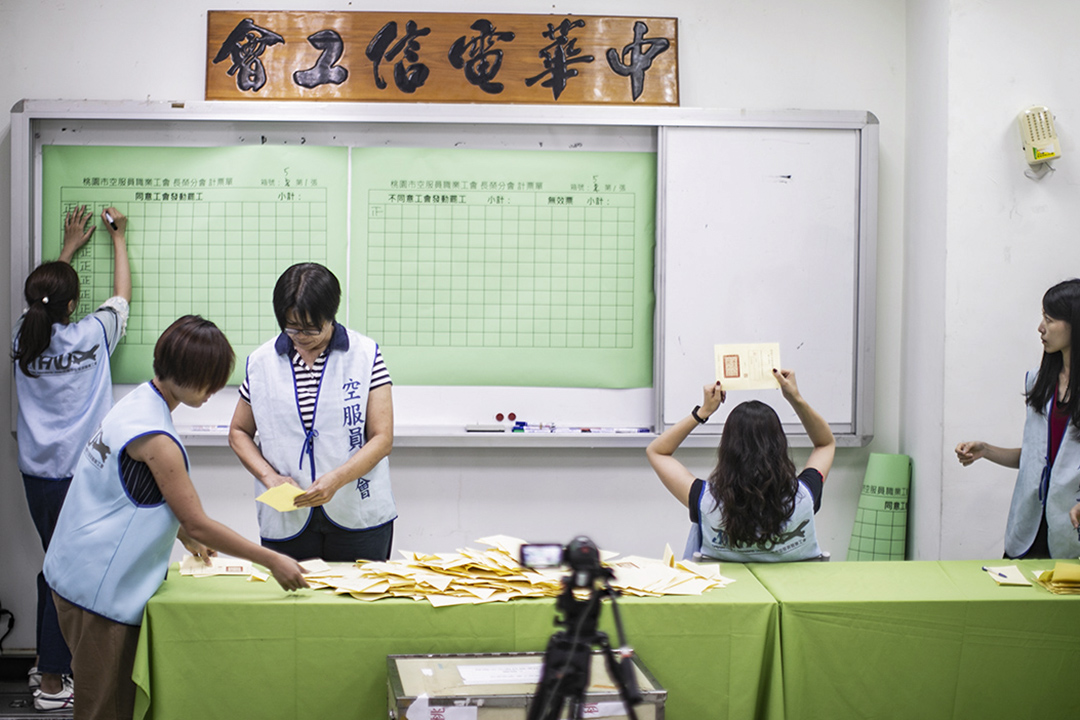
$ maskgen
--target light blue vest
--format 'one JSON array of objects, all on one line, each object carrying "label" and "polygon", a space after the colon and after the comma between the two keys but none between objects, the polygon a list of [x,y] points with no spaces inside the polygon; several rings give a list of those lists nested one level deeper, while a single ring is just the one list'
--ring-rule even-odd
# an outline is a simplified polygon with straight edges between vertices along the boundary
[{"label": "light blue vest", "polygon": [[117,622],[139,626],[145,605],[163,581],[180,523],[166,503],[137,506],[129,496],[121,476],[120,459],[126,447],[136,439],[152,434],[166,434],[182,449],[187,466],[187,455],[175,431],[168,405],[151,383],[145,383],[120,400],[107,416],[98,433],[84,447],[45,559],[44,572],[49,586],[69,602]]},{"label": "light blue vest", "polygon": [[[1010,508],[1005,536],[1005,552],[1011,557],[1017,557],[1029,549],[1036,536],[1045,504],[1048,527],[1048,544],[1052,558],[1075,558],[1080,556],[1080,542],[1069,518],[1069,510],[1076,504],[1080,490],[1080,444],[1074,435],[1075,429],[1070,422],[1061,443],[1052,468],[1046,468],[1049,451],[1049,418],[1050,408],[1049,403],[1041,415],[1028,405],[1021,449],[1020,466]],[[1034,386],[1037,370],[1027,373],[1025,384],[1028,393]]]},{"label": "light blue vest", "polygon": [[37,378],[27,377],[15,363],[15,380],[19,403],[17,426],[19,469],[24,474],[47,479],[71,478],[84,443],[95,431],[113,404],[107,336],[101,321],[92,315],[72,324],[53,323],[50,347],[30,366]]},{"label": "light blue vest", "polygon": [[817,541],[814,519],[813,496],[805,485],[800,481],[791,518],[783,525],[777,542],[747,547],[731,547],[723,530],[721,508],[715,506],[715,502],[706,482],[701,493],[699,504],[699,515],[702,534],[701,554],[717,559],[734,562],[780,562],[804,560],[818,557],[822,554]]},{"label": "light blue vest", "polygon": [[[368,397],[376,346],[374,340],[348,330],[349,349],[332,349],[327,355],[315,405],[313,432],[306,432],[301,418],[290,356],[276,352],[275,340],[268,341],[248,357],[247,371],[252,411],[258,432],[262,454],[278,473],[293,478],[304,490],[323,474],[345,463],[365,442]],[[396,519],[396,509],[390,486],[388,458],[383,458],[367,475],[340,488],[323,508],[332,523],[346,529],[365,529],[379,526]],[[304,530],[310,518],[310,507],[282,513],[262,503],[256,503],[261,537],[270,540],[292,539]],[[256,479],[255,488],[257,496],[266,488]]]}]

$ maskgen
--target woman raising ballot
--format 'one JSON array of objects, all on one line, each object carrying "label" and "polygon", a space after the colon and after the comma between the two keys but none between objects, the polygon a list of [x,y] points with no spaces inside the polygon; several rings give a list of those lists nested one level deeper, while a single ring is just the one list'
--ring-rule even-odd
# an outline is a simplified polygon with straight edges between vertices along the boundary
[{"label": "woman raising ballot", "polygon": [[1026,415],[1021,448],[1002,448],[980,441],[961,442],[956,448],[957,459],[966,467],[982,457],[996,464],[1019,470],[1006,526],[1004,547],[1007,558],[1076,558],[1080,553],[1080,540],[1075,526],[1080,523],[1080,506],[1073,507],[1080,499],[1080,367],[1080,355],[1071,329],[1080,321],[1080,279],[1071,279],[1053,286],[1044,294],[1042,319],[1038,327],[1043,349],[1039,369],[1027,373],[1025,381]]},{"label": "woman raising ballot", "polygon": [[281,333],[249,355],[246,376],[229,431],[229,444],[256,481],[256,494],[287,482],[305,491],[293,500],[298,509],[282,513],[260,502],[257,511],[263,545],[298,559],[319,558],[330,561],[381,560],[389,559],[396,510],[390,487],[388,459],[393,443],[393,414],[390,378],[376,342],[335,322],[341,295],[339,282],[331,271],[318,263],[291,265],[279,278],[273,291],[273,307]]},{"label": "woman raising ballot", "polygon": [[701,531],[701,554],[716,559],[738,562],[781,562],[816,559],[822,555],[816,536],[814,515],[820,507],[822,488],[833,462],[836,442],[827,423],[800,395],[793,370],[772,370],[784,397],[795,411],[814,446],[803,470],[797,476],[780,419],[771,407],[758,401],[746,401],[735,407],[726,419],[718,450],[718,461],[707,481],[701,481],[672,455],[697,426],[706,422],[727,397],[719,381],[705,386],[702,404],[650,443],[646,451],[650,463],[666,488],[690,511],[691,520]]}]

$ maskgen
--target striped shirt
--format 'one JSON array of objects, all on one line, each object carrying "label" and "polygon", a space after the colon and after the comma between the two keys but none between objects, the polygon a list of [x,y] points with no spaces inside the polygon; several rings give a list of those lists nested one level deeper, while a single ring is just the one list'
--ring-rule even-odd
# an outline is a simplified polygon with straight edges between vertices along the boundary
[{"label": "striped shirt", "polygon": [[165,500],[149,467],[146,463],[132,459],[124,448],[120,458],[120,474],[126,490],[133,503],[139,506],[154,506],[159,505]]},{"label": "striped shirt", "polygon": [[[328,346],[316,359],[313,366],[308,366],[294,348],[289,349],[296,393],[301,417],[306,430],[311,430],[313,426],[315,408],[320,382],[328,354],[332,348]],[[377,346],[370,387],[371,391],[381,386],[393,384],[380,350]],[[248,379],[246,377],[239,390],[240,396],[250,405],[250,391]]]}]

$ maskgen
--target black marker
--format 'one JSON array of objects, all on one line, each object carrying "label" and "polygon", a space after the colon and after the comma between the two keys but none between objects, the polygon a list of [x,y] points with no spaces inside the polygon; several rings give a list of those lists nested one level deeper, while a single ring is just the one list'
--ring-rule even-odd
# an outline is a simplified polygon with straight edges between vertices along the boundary
[{"label": "black marker", "polygon": [[117,230],[118,228],[112,217],[110,213],[106,210],[104,213],[105,220],[109,223],[113,230]]}]

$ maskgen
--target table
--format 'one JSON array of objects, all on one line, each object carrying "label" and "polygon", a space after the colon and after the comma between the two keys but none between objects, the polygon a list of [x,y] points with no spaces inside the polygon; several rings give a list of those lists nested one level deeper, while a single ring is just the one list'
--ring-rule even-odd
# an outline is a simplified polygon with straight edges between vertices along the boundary
[{"label": "table", "polygon": [[[543,651],[554,628],[554,600],[528,600],[435,609],[426,602],[398,599],[364,602],[318,590],[286,595],[275,583],[253,583],[237,577],[194,578],[180,575],[174,564],[165,582],[146,607],[133,676],[139,689],[135,717],[151,719],[217,717],[307,718],[327,717],[369,720],[386,717],[386,655],[399,654]],[[779,605],[745,566],[725,563],[721,572],[737,582],[697,597],[620,598],[619,605],[629,643],[667,692],[667,720],[711,718],[779,718],[782,705],[779,682]],[[601,611],[601,627],[617,643],[610,607]]]},{"label": "table", "polygon": [[[783,717],[792,720],[827,718],[930,718],[1025,717],[1061,718],[1077,716],[1076,676],[1080,669],[1080,596],[1055,596],[1040,587],[998,587],[980,568],[985,564],[1006,565],[1013,561],[798,563],[748,566],[781,605]],[[1051,569],[1056,561],[1034,560],[1016,562],[1028,578],[1032,569]]]}]

